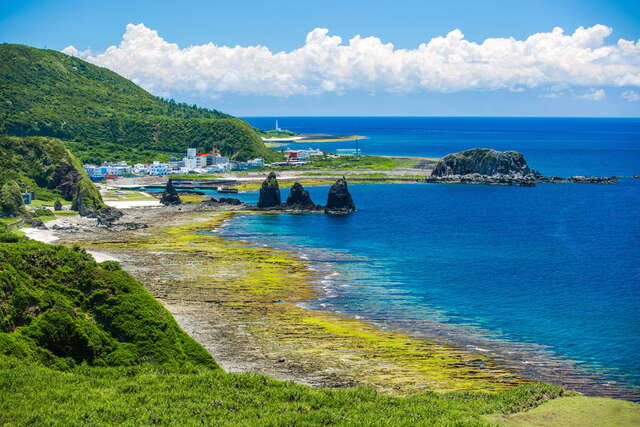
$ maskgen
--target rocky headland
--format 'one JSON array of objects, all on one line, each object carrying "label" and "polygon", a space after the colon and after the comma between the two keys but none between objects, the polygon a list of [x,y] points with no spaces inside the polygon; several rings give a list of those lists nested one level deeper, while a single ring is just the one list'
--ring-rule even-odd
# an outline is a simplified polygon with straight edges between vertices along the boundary
[{"label": "rocky headland", "polygon": [[455,183],[501,185],[534,186],[539,183],[582,183],[611,184],[617,182],[618,177],[596,177],[574,176],[569,178],[544,176],[535,170],[529,167],[523,154],[516,151],[507,151],[503,152],[485,148],[476,148],[462,152],[450,154],[442,158],[435,167],[430,177],[425,178],[423,182],[432,183]]}]

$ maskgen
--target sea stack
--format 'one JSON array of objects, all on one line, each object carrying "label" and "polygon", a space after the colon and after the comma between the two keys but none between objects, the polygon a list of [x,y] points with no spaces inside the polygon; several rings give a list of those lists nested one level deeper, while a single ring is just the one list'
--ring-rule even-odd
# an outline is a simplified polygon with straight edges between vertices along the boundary
[{"label": "sea stack", "polygon": [[177,191],[173,185],[172,181],[173,180],[169,179],[166,185],[165,189],[163,193],[160,201],[163,205],[167,206],[174,205],[179,205],[182,203]]},{"label": "sea stack", "polygon": [[542,176],[536,171],[528,167],[527,163],[524,157],[521,153],[514,151],[509,151],[503,152],[486,148],[476,148],[461,152],[450,154],[441,159],[436,166],[432,173],[432,177],[439,177],[462,176],[476,174],[483,176],[494,176],[501,175],[513,178],[534,177]]},{"label": "sea stack", "polygon": [[337,180],[332,186],[329,191],[327,203],[325,209],[325,213],[329,214],[340,215],[349,214],[355,212],[356,208],[348,189],[346,180],[344,177]]},{"label": "sea stack", "polygon": [[267,208],[279,206],[281,203],[281,199],[279,185],[275,173],[271,172],[268,176],[263,182],[260,190],[259,199],[257,206],[260,208]]},{"label": "sea stack", "polygon": [[307,210],[311,210],[316,208],[316,207],[311,198],[308,191],[304,189],[304,188],[300,183],[296,182],[291,188],[286,203],[287,208],[296,209]]}]

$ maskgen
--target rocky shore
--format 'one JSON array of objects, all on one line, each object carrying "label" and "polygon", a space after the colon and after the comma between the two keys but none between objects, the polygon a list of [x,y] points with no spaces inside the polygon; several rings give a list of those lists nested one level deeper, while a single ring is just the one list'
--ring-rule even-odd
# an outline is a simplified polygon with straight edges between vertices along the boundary
[{"label": "rocky shore", "polygon": [[95,219],[83,217],[67,217],[56,227],[39,232],[59,243],[79,246],[103,260],[118,260],[127,271],[143,282],[146,288],[172,313],[183,329],[209,350],[224,369],[231,372],[260,372],[274,377],[316,386],[345,387],[363,385],[394,394],[412,393],[426,389],[441,391],[500,391],[529,381],[526,377],[487,356],[438,342],[414,338],[399,332],[384,331],[366,322],[336,314],[304,308],[301,304],[317,296],[319,291],[315,285],[322,277],[310,268],[311,263],[300,259],[292,253],[253,246],[244,242],[222,238],[217,231],[225,221],[244,209],[225,204],[190,203],[151,209],[146,208],[124,210],[126,220],[146,224],[143,228],[113,233],[113,229],[98,227]]}]

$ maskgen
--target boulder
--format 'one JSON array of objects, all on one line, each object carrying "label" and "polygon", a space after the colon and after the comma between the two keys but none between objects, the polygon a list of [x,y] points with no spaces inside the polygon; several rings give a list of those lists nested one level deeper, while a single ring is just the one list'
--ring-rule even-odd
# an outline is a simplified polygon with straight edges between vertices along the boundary
[{"label": "boulder", "polygon": [[203,204],[208,205],[216,205],[220,204],[229,205],[242,205],[242,201],[236,198],[226,197],[222,197],[218,198],[212,197],[212,198],[206,201],[202,202]]},{"label": "boulder", "polygon": [[436,177],[459,176],[478,174],[482,176],[494,176],[499,175],[509,177],[524,177],[528,176],[537,177],[541,176],[538,172],[528,167],[527,163],[524,157],[521,153],[514,151],[509,151],[503,152],[491,149],[483,148],[476,148],[462,152],[450,154],[440,160],[433,171],[432,176]]},{"label": "boulder", "polygon": [[90,216],[97,219],[97,224],[101,226],[107,226],[107,227],[111,226],[114,222],[118,220],[124,215],[122,211],[112,207],[106,207],[96,211]]},{"label": "boulder", "polygon": [[281,203],[281,199],[279,185],[275,173],[271,172],[268,176],[263,182],[260,190],[259,199],[257,206],[260,208],[269,208],[279,206]]},{"label": "boulder", "polygon": [[356,208],[348,189],[346,180],[344,177],[337,180],[332,186],[329,191],[327,203],[325,209],[325,213],[332,214],[349,214],[354,212]]},{"label": "boulder", "polygon": [[286,203],[287,208],[290,208],[308,210],[315,209],[316,207],[311,198],[308,191],[304,189],[304,188],[300,183],[296,182],[291,188]]},{"label": "boulder", "polygon": [[167,206],[174,205],[180,205],[182,202],[173,184],[171,179],[169,179],[166,185],[165,189],[163,193],[160,201],[163,205]]}]

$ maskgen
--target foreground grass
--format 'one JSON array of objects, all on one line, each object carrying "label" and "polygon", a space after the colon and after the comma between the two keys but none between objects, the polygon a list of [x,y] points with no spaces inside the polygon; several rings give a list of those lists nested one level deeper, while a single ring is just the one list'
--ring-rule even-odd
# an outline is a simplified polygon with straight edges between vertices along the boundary
[{"label": "foreground grass", "polygon": [[540,384],[526,385],[503,393],[453,393],[447,394],[425,393],[407,398],[400,398],[379,394],[368,388],[338,390],[320,389],[274,380],[258,374],[230,374],[217,370],[203,368],[182,372],[165,372],[160,368],[145,366],[114,368],[80,367],[66,373],[26,363],[12,358],[0,357],[0,424],[19,425],[108,425],[113,424],[136,425],[163,424],[196,425],[328,425],[488,425],[482,414],[509,413],[526,409],[563,394],[561,387]]},{"label": "foreground grass", "polygon": [[486,417],[487,421],[509,426],[519,426],[528,427],[557,425],[555,426],[598,427],[617,427],[636,426],[640,425],[640,405],[631,402],[602,398],[593,398],[581,396],[573,396],[556,399],[529,411],[508,415],[494,415]]}]

